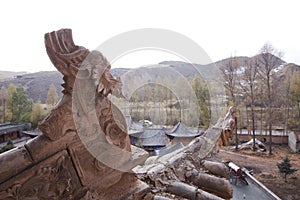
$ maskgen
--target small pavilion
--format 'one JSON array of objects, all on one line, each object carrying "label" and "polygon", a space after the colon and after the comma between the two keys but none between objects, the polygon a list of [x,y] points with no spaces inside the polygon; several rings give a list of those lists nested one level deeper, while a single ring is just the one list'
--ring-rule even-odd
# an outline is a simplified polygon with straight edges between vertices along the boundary
[{"label": "small pavilion", "polygon": [[174,144],[182,142],[185,146],[186,145],[191,142],[194,138],[199,136],[202,134],[200,133],[196,133],[191,130],[189,130],[180,120],[174,127],[171,131],[167,132],[166,134],[171,140],[173,145]]}]

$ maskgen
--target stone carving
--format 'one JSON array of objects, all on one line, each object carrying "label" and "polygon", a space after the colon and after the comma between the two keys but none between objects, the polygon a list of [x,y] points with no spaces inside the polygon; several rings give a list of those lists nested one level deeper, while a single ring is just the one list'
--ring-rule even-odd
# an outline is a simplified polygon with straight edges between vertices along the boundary
[{"label": "stone carving", "polygon": [[[81,179],[82,184],[91,188],[99,188],[96,190],[103,190],[103,191],[108,188],[117,183],[122,177],[123,173],[117,170],[108,167],[102,163],[100,162],[95,158],[87,151],[86,151],[84,146],[78,143],[76,144],[72,144],[69,149],[72,153],[72,157],[75,164],[76,169]],[[95,178],[95,177],[99,177],[100,178]]]},{"label": "stone carving", "polygon": [[233,107],[230,107],[229,111],[226,116],[227,117],[229,117],[229,120],[227,125],[225,129],[225,130],[234,131],[236,125],[235,125],[236,109],[236,108],[232,106]]},{"label": "stone carving", "polygon": [[147,155],[144,151],[138,156],[132,156],[131,148],[125,121],[120,111],[108,99],[109,94],[122,96],[120,79],[115,79],[110,73],[110,65],[104,56],[98,51],[90,51],[83,47],[75,45],[72,38],[72,33],[70,29],[64,29],[45,34],[45,44],[48,55],[54,65],[63,75],[63,97],[47,117],[39,125],[39,129],[44,133],[20,148],[15,149],[0,156],[0,163],[8,163],[9,169],[0,168],[0,199],[124,199],[131,196],[141,198],[149,191],[149,187],[137,178],[135,174],[127,172],[137,163],[144,160]]},{"label": "stone carving", "polygon": [[[114,119],[122,118],[121,112],[116,107],[112,108],[111,102],[108,100],[107,96],[112,93],[118,96],[122,96],[120,88],[121,86],[120,80],[114,78],[109,71],[111,67],[109,63],[103,55],[97,51],[90,51],[83,47],[75,45],[72,38],[72,34],[70,29],[63,29],[58,31],[49,33],[45,35],[45,44],[48,55],[54,65],[64,76],[63,78],[65,82],[63,85],[64,89],[62,99],[55,109],[52,110],[51,114],[40,123],[39,129],[52,140],[58,139],[69,131],[76,131],[72,111],[72,105],[77,107],[76,112],[82,114],[80,121],[85,120],[81,118],[88,118],[91,111],[96,110],[98,120],[108,142],[120,148],[130,152],[130,145],[129,138],[126,132],[126,125],[125,120],[119,121]],[[77,98],[78,102],[73,102],[74,96],[72,99],[73,93]],[[88,121],[90,125],[84,126],[88,128],[93,128],[92,124]],[[113,116],[113,109],[118,113]],[[83,130],[86,132],[93,132],[93,130]],[[77,86],[75,91],[73,91],[74,86]]]},{"label": "stone carving", "polygon": [[31,170],[34,171],[34,174],[28,173],[24,176],[13,181],[12,185],[8,188],[0,192],[0,199],[7,200],[11,199],[17,200],[22,199],[31,199],[33,198],[46,200],[51,199],[73,199],[75,196],[75,192],[79,185],[78,179],[74,178],[74,171],[67,169],[70,165],[70,160],[66,154],[66,151],[58,154]]},{"label": "stone carving", "polygon": [[38,170],[35,176],[31,178],[23,184],[16,182],[11,188],[7,189],[6,194],[1,193],[0,199],[27,199],[35,195],[39,199],[43,199],[47,200],[52,199],[71,199],[72,195],[71,194],[72,189],[71,176],[67,169],[65,168],[64,163],[64,157],[59,157],[56,164],[57,165],[53,166],[43,167]]},{"label": "stone carving", "polygon": [[236,126],[235,122],[236,112],[236,108],[232,106],[232,107],[229,108],[229,112],[226,114],[225,118],[228,120],[225,127],[222,132],[219,141],[219,145],[222,146],[227,146],[229,141],[231,140],[234,133],[235,127]]},{"label": "stone carving", "polygon": [[57,140],[59,139],[69,131],[75,131],[75,125],[73,120],[72,119],[72,102],[70,97],[64,97],[64,102],[61,101],[61,103],[51,111],[51,113],[39,124],[39,128],[43,133],[45,135],[50,139],[53,140]]},{"label": "stone carving", "polygon": [[125,120],[118,108],[109,101],[108,95],[112,94],[121,97],[121,82],[110,74],[110,64],[99,51],[90,51],[83,47],[74,45],[70,28],[45,34],[45,43],[47,52],[53,64],[63,75],[63,97],[51,113],[38,125],[43,134],[23,146],[0,155],[0,163],[5,163],[7,167],[0,168],[0,199],[121,199],[152,199],[156,195],[156,199],[167,199],[158,195],[169,192],[173,199],[178,197],[197,199],[228,199],[232,197],[232,190],[227,180],[223,178],[226,174],[222,165],[207,161],[216,152],[218,141],[227,127],[232,128],[232,113],[227,114],[225,118],[213,127],[207,130],[201,137],[197,138],[185,147],[175,152],[159,157],[151,157],[142,165],[133,169],[134,173],[130,173],[132,168],[143,161],[147,155],[143,150],[130,146]]}]

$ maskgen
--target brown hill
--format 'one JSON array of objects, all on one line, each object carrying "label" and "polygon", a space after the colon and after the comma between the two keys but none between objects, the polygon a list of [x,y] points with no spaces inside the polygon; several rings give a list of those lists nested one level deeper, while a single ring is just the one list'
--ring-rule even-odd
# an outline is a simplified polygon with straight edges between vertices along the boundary
[{"label": "brown hill", "polygon": [[56,71],[43,71],[45,72],[40,72],[34,73],[15,76],[16,77],[7,80],[1,81],[0,82],[0,87],[4,87],[8,88],[9,84],[11,83],[15,85],[15,86],[22,85],[27,92],[28,96],[35,102],[39,100],[43,103],[47,102],[46,101],[48,90],[50,85],[53,84],[56,88],[60,99],[61,95],[61,92],[62,88],[60,84],[62,83],[62,77],[60,73]]},{"label": "brown hill", "polygon": [[0,71],[0,82],[7,80],[12,79],[18,76],[26,74],[26,72],[20,72],[4,71]]},{"label": "brown hill", "polygon": [[[55,71],[48,71],[40,72],[29,74],[24,74],[24,72],[6,72],[0,71],[0,89],[3,85],[7,88],[10,83],[17,85],[21,84],[26,90],[29,97],[35,102],[39,100],[43,103],[46,101],[48,89],[51,84],[54,84],[57,90],[58,96],[61,97],[61,93],[62,89],[61,85],[62,83],[62,76],[59,72]],[[203,79],[208,78],[208,76],[214,76],[214,74],[209,71],[211,69],[212,65],[216,65],[217,67],[221,67],[227,64],[233,58],[227,58],[207,65],[193,64],[180,61],[164,61],[160,63],[155,67],[148,68],[146,67],[138,69],[140,73],[144,74],[150,73],[156,77],[163,73],[163,74],[169,72],[162,68],[167,65],[173,69],[172,71],[176,71],[177,75],[180,74],[189,80],[193,79],[195,76],[204,75]],[[300,73],[300,66],[292,63],[288,63],[278,58],[280,64],[277,71],[279,78],[279,82],[283,81],[294,73]],[[121,76],[131,70],[126,68],[115,68],[110,70],[113,76]],[[251,57],[239,56],[241,57],[235,57],[239,62],[242,71],[243,63],[248,60],[256,59],[257,56]]]}]

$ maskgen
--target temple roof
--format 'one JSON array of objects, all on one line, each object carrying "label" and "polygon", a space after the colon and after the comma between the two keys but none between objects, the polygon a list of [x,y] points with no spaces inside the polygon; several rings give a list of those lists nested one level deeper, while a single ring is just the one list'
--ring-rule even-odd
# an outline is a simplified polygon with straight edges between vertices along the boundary
[{"label": "temple roof", "polygon": [[2,135],[13,132],[18,131],[22,131],[23,129],[27,129],[31,126],[30,125],[29,123],[3,123],[5,124],[0,124],[0,135]]},{"label": "temple roof", "polygon": [[191,131],[180,121],[179,121],[170,132],[167,132],[166,134],[173,137],[196,137],[200,135],[202,133],[195,133]]},{"label": "temple roof", "polygon": [[169,142],[169,140],[164,129],[145,129],[143,130],[145,131],[134,134],[131,134],[130,137],[138,138],[140,142],[139,141],[139,145],[144,146],[166,146]]}]

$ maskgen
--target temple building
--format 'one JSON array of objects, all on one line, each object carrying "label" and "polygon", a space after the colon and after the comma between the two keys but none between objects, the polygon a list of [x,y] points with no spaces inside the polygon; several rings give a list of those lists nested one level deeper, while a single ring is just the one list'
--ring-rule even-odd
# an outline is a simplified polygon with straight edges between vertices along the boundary
[{"label": "temple building", "polygon": [[180,142],[185,145],[186,145],[191,142],[194,138],[200,136],[201,134],[200,132],[196,133],[195,133],[187,128],[180,120],[174,127],[172,130],[166,133],[169,138],[171,139],[172,143],[173,144],[180,143]]},{"label": "temple building", "polygon": [[165,129],[148,129],[146,128],[142,131],[131,134],[129,134],[131,144],[144,149],[150,152],[154,152],[153,151],[164,147],[167,146],[170,142],[169,138],[166,136],[166,132]]},{"label": "temple building", "polygon": [[26,123],[6,123],[4,124],[0,124],[0,143],[6,142],[10,140],[15,140],[13,139],[21,138],[22,136],[22,131],[30,128],[30,124]]}]

